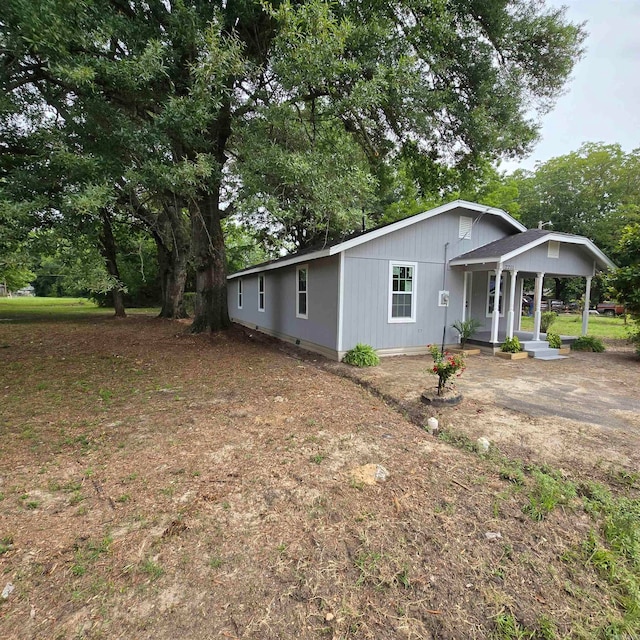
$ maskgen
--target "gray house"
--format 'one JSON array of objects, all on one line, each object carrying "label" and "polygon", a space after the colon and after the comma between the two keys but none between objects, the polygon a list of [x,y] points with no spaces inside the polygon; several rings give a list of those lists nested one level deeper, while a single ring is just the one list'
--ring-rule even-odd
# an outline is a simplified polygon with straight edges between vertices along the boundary
[{"label": "gray house", "polygon": [[597,271],[615,266],[588,238],[540,229],[529,230],[503,210],[459,200],[311,251],[300,252],[229,275],[229,316],[236,322],[338,360],[359,342],[371,345],[382,355],[426,353],[426,344],[444,342],[451,346],[457,344],[458,334],[450,325],[457,320],[476,319],[492,344],[498,344],[519,330],[524,278],[536,278],[534,340],[539,340],[543,277],[585,277],[585,310],[582,331],[587,331],[591,279]]}]

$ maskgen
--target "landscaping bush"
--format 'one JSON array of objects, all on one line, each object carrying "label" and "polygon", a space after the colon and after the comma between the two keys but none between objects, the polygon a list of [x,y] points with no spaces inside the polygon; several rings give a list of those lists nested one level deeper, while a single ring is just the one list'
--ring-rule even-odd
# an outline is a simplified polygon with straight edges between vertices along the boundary
[{"label": "landscaping bush", "polygon": [[577,351],[601,352],[605,352],[605,347],[601,340],[593,336],[581,336],[571,344],[571,349]]},{"label": "landscaping bush", "polygon": [[462,349],[464,349],[466,342],[481,325],[481,323],[476,319],[471,318],[464,321],[460,320],[455,322],[452,327],[458,331],[460,338],[460,345]]},{"label": "landscaping bush", "polygon": [[522,351],[522,346],[517,336],[512,337],[514,338],[506,338],[504,342],[502,343],[501,348],[501,352],[512,353],[516,353]]},{"label": "landscaping bush", "polygon": [[364,344],[357,344],[356,346],[347,352],[343,358],[343,362],[344,362],[353,366],[364,367],[375,366],[379,364],[379,358],[376,352],[371,346]]},{"label": "landscaping bush", "polygon": [[562,342],[559,334],[552,332],[547,332],[546,339],[549,344],[550,348],[558,349],[562,347]]},{"label": "landscaping bush", "polygon": [[428,345],[429,351],[433,359],[434,363],[429,372],[438,376],[438,383],[437,394],[442,395],[449,379],[455,375],[459,377],[465,369],[463,356],[458,354],[452,355],[447,352],[443,352],[435,345]]},{"label": "landscaping bush", "polygon": [[547,333],[549,328],[550,328],[557,318],[557,313],[553,311],[546,311],[541,313],[541,322],[540,329],[542,333]]}]

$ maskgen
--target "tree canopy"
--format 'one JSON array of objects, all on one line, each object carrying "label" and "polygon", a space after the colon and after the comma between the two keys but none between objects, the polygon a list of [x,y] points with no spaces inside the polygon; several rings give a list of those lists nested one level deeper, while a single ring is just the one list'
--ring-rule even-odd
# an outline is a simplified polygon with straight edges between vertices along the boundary
[{"label": "tree canopy", "polygon": [[403,159],[406,173],[422,194],[446,187],[433,178],[458,181],[484,162],[525,153],[537,137],[537,123],[531,113],[545,113],[559,93],[581,51],[584,29],[567,21],[564,12],[534,0],[404,0],[397,2],[282,2],[173,0],[5,0],[0,8],[0,123],[1,179],[14,185],[11,202],[28,202],[30,211],[52,211],[56,218],[78,215],[78,201],[102,229],[114,216],[142,223],[152,233],[165,266],[167,292],[181,289],[189,255],[197,293],[193,331],[227,327],[224,218],[245,212],[268,215],[263,227],[298,245],[354,225],[363,206],[382,212],[379,203],[396,201],[396,162]]}]

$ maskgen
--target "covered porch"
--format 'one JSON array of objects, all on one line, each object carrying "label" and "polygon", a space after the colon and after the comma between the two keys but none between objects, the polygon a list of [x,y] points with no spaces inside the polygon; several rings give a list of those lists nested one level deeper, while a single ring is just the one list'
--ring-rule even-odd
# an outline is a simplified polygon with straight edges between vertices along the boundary
[{"label": "covered porch", "polygon": [[[587,238],[539,229],[533,229],[501,239],[456,257],[450,261],[450,268],[464,273],[464,291],[463,320],[475,318],[481,326],[469,342],[495,348],[507,338],[518,337],[521,342],[534,343],[544,343],[546,335],[541,332],[543,284],[545,277],[584,277],[585,286],[583,300],[581,335],[586,335],[588,331],[591,282],[597,271],[614,268],[614,264]],[[533,301],[533,332],[522,331],[521,326],[524,279],[535,279],[535,291]],[[562,336],[563,341],[568,343],[577,336]]]}]

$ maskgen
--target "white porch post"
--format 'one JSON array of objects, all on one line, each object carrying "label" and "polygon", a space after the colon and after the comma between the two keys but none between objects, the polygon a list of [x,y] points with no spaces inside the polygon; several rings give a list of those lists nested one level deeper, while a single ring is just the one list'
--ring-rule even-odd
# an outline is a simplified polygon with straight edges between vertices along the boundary
[{"label": "white porch post", "polygon": [[498,343],[498,333],[500,309],[501,279],[502,281],[502,265],[498,263],[496,270],[494,296],[494,306],[492,315],[491,338],[492,343]]},{"label": "white porch post", "polygon": [[517,270],[510,270],[510,283],[509,306],[508,314],[507,319],[507,337],[512,339],[514,331],[514,307],[516,292],[516,284]]},{"label": "white porch post", "polygon": [[521,330],[522,310],[522,303],[524,295],[524,279],[521,279],[520,283],[519,292],[519,308],[517,324],[516,330],[519,331]]},{"label": "white porch post", "polygon": [[536,341],[540,340],[541,312],[541,304],[543,289],[544,273],[537,273],[535,283],[534,308],[534,325],[533,340]]},{"label": "white porch post", "polygon": [[589,312],[590,300],[590,294],[591,288],[592,276],[586,276],[586,287],[584,299],[584,305],[582,321],[582,331],[581,335],[583,336],[587,335],[588,329]]},{"label": "white porch post", "polygon": [[462,322],[465,322],[467,318],[467,307],[468,287],[469,271],[465,271],[463,279],[463,289],[462,312]]}]

